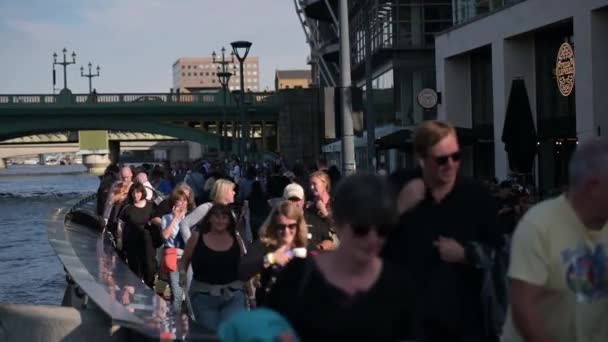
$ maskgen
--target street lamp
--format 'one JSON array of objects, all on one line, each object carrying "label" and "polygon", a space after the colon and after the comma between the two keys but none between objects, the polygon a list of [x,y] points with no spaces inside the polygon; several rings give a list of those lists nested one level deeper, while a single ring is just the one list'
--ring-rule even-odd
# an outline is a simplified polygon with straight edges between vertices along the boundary
[{"label": "street lamp", "polygon": [[81,77],[87,77],[89,80],[89,94],[92,93],[92,78],[101,76],[100,75],[100,69],[99,64],[96,69],[97,73],[95,74],[92,73],[92,64],[90,61],[88,64],[88,74],[84,74],[84,68],[82,65],[80,69],[81,73]]},{"label": "street lamp", "polygon": [[239,143],[240,149],[241,158],[243,161],[246,154],[245,148],[247,145],[248,135],[248,126],[245,122],[245,108],[244,101],[245,97],[244,92],[244,78],[243,65],[246,58],[252,45],[252,43],[248,41],[235,41],[230,43],[232,47],[234,55],[236,56],[239,62],[240,66],[240,113],[242,132],[240,144]]},{"label": "street lamp", "polygon": [[220,139],[224,139],[222,145],[225,151],[229,150],[226,145],[227,129],[227,125],[226,102],[227,102],[226,95],[228,85],[231,77],[234,74],[230,72],[229,73],[227,65],[234,62],[234,53],[231,53],[231,57],[229,61],[226,60],[225,55],[226,50],[223,46],[221,49],[221,60],[216,60],[217,56],[216,52],[214,50],[212,54],[213,63],[219,64],[218,68],[218,72],[216,74],[221,85],[223,90],[223,114],[222,116],[223,120],[222,124],[222,128],[220,132]]},{"label": "street lamp", "polygon": [[57,53],[53,53],[53,60],[54,58],[53,65],[53,85],[55,85],[55,70],[54,66],[57,65],[62,65],[63,67],[64,83],[64,88],[62,89],[67,89],[67,66],[71,64],[75,64],[75,59],[76,55],[74,51],[72,54],[72,61],[67,61],[67,56],[66,58],[67,51],[66,47],[62,50],[63,54],[63,62],[57,62],[57,57],[58,57]]}]

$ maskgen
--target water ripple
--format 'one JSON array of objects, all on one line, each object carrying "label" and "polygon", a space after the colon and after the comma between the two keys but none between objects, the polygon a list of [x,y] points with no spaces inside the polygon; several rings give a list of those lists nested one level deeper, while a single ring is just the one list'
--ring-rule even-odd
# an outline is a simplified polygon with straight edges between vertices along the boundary
[{"label": "water ripple", "polygon": [[0,241],[0,276],[0,303],[43,304],[60,304],[65,286],[65,274],[62,266],[48,242],[47,231],[47,224],[49,217],[55,209],[65,207],[66,203],[95,191],[99,183],[98,178],[84,173],[74,174],[49,174],[48,170],[55,172],[60,169],[48,169],[38,168],[23,168],[22,172],[14,169],[0,170],[0,227],[3,237]]}]

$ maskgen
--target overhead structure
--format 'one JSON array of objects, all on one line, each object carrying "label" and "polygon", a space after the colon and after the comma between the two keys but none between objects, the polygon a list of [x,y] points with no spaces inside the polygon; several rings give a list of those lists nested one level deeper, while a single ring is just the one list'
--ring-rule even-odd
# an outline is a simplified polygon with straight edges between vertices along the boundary
[{"label": "overhead structure", "polygon": [[337,1],[333,0],[294,0],[296,12],[306,37],[307,42],[311,49],[311,54],[308,59],[308,63],[311,64],[313,72],[313,83],[323,86],[334,87],[338,86],[339,74],[339,24],[337,16]]}]

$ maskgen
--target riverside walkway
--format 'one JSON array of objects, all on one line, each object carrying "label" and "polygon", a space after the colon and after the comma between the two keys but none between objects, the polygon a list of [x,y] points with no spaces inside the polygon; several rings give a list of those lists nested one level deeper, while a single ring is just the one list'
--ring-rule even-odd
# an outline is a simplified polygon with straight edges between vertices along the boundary
[{"label": "riverside walkway", "polygon": [[110,241],[99,229],[98,219],[94,213],[95,197],[90,196],[69,209],[60,209],[54,214],[49,223],[48,234],[50,243],[64,266],[68,277],[68,288],[63,302],[63,306],[72,306],[82,310],[99,310],[110,319],[109,330],[129,329],[128,335],[158,340],[217,341],[216,337],[207,333],[184,316],[175,315],[170,309],[171,305],[144,284],[130,271],[128,267],[117,255]]}]

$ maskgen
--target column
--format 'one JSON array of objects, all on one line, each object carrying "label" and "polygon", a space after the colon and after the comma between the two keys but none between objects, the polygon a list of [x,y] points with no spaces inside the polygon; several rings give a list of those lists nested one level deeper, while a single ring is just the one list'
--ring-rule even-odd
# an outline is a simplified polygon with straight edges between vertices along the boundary
[{"label": "column", "polygon": [[506,109],[510,88],[510,82],[506,80],[511,78],[505,73],[505,43],[503,39],[492,43],[492,73],[493,111],[493,117],[494,155],[494,163],[495,177],[500,180],[506,179],[509,172],[508,160],[506,155],[505,146],[501,139],[504,125]]},{"label": "column", "polygon": [[[596,135],[596,127],[594,117],[594,81],[599,75],[593,75],[593,62],[592,41],[591,16],[589,12],[585,11],[579,11],[573,16],[574,44],[574,54],[576,71],[575,74],[575,95],[570,96],[576,96],[576,124],[577,136],[580,141],[588,139]],[[594,48],[601,48],[601,44],[595,44]]]},{"label": "column", "polygon": [[468,128],[472,127],[471,105],[470,76],[469,55],[462,55],[438,60],[441,66],[437,71],[437,83],[438,91],[442,92],[442,103],[438,107],[438,119],[442,120],[446,120],[458,127]]},{"label": "column", "polygon": [[0,158],[0,169],[4,169],[6,168],[6,164],[3,158]]},{"label": "column", "polygon": [[83,165],[85,165],[90,173],[100,175],[104,172],[106,167],[110,164],[109,154],[110,152],[109,148],[108,133],[107,131],[100,130],[96,131],[79,131],[79,144],[80,150],[79,154],[83,155]]},{"label": "column", "polygon": [[261,122],[261,145],[260,149],[267,150],[268,150],[266,142],[266,132],[265,127],[266,123],[263,119]]},{"label": "column", "polygon": [[608,12],[604,10],[598,10],[590,12],[584,9],[580,9],[573,15],[574,43],[574,53],[576,70],[575,79],[576,113],[576,120],[577,136],[580,142],[598,135],[605,135],[608,128],[608,98],[605,93],[608,86],[608,48],[604,42],[608,33]]}]

